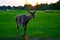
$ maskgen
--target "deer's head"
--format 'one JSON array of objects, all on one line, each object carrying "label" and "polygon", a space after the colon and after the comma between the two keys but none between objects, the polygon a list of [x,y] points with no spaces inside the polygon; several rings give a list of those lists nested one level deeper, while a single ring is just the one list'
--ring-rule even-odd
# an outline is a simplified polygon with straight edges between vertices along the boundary
[{"label": "deer's head", "polygon": [[36,9],[34,12],[32,12],[28,10],[29,13],[32,18],[35,18]]}]

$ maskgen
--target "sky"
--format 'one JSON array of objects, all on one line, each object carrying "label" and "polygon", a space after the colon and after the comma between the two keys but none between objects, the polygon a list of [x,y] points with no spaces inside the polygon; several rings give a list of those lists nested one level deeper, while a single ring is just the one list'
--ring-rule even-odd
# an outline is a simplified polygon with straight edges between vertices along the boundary
[{"label": "sky", "polygon": [[39,4],[44,3],[48,3],[48,4],[57,2],[59,0],[26,0],[28,1],[24,0],[0,0],[0,6],[7,5],[5,6],[10,6],[8,5],[13,6],[24,6],[24,5],[27,1],[27,4],[32,4],[34,6],[38,1]]}]

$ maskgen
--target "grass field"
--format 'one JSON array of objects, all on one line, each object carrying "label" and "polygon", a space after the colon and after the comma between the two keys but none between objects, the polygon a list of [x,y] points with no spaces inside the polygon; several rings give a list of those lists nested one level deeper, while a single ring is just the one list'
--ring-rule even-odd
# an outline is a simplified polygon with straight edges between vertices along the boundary
[{"label": "grass field", "polygon": [[[41,37],[45,36],[50,37],[60,37],[60,11],[49,11],[51,12],[47,11],[48,12],[44,11],[37,11],[35,17],[35,19],[30,20],[27,27],[27,35],[31,37]],[[0,38],[3,37],[16,37],[16,31],[17,31],[16,27],[15,16],[19,14],[24,14],[28,15],[28,12],[25,10],[15,10],[11,11],[0,11]],[[20,36],[22,36],[23,32],[23,27],[20,27]]]}]

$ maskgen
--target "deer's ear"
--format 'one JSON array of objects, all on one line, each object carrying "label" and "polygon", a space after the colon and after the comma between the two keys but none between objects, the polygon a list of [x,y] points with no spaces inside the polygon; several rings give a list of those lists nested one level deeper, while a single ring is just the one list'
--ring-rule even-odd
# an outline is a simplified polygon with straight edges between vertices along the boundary
[{"label": "deer's ear", "polygon": [[26,10],[30,13],[32,12],[30,10]]},{"label": "deer's ear", "polygon": [[36,13],[36,9],[35,11],[32,13]]}]

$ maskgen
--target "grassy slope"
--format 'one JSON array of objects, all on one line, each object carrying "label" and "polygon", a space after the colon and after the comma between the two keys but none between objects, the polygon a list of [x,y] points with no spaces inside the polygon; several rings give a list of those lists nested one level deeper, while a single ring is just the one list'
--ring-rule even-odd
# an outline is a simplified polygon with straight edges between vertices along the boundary
[{"label": "grassy slope", "polygon": [[[30,20],[29,24],[28,22],[27,31],[27,35],[32,36],[60,36],[60,12],[59,11],[51,12],[37,11],[36,15],[34,16],[36,16],[35,19]],[[0,11],[0,37],[8,37],[6,36],[11,37],[16,36],[16,29],[17,31],[16,27],[15,16],[19,14],[23,14],[22,13],[27,15],[29,13],[26,11],[19,10],[21,11],[15,10],[17,11],[8,11],[10,12],[6,11]],[[20,34],[21,36],[23,32],[23,28],[21,26],[20,30]]]}]

